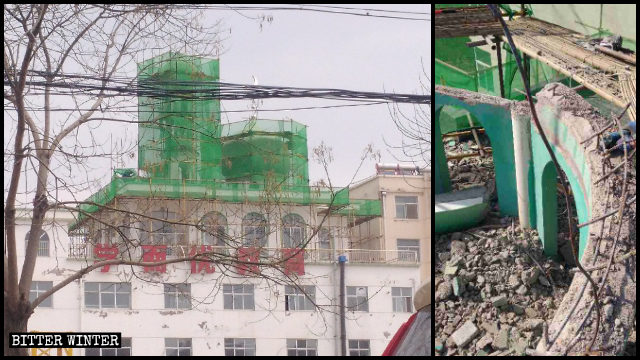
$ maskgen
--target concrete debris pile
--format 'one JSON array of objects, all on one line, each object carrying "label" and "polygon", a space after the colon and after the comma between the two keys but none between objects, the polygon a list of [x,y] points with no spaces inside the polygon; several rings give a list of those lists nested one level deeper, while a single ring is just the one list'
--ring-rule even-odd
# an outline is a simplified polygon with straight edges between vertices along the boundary
[{"label": "concrete debris pile", "polygon": [[[477,144],[473,139],[466,139],[462,138],[460,142],[450,138],[444,144],[446,156],[454,159],[448,162],[451,181],[453,191],[462,190],[466,188],[478,185],[484,185],[495,176],[492,156],[489,154],[483,157],[475,156],[455,159],[464,154],[476,153],[480,150]],[[485,142],[486,137],[481,136],[481,142],[484,146],[488,146],[488,140]]]},{"label": "concrete debris pile", "polygon": [[482,227],[463,233],[455,233],[439,236],[436,243],[436,275],[435,279],[436,351],[439,355],[487,355],[499,352],[503,355],[522,355],[526,348],[534,348],[541,338],[545,321],[552,318],[555,310],[562,300],[572,280],[572,274],[563,266],[545,257],[535,232],[524,234],[516,230],[515,235],[509,236],[509,227],[493,228],[484,231]]}]

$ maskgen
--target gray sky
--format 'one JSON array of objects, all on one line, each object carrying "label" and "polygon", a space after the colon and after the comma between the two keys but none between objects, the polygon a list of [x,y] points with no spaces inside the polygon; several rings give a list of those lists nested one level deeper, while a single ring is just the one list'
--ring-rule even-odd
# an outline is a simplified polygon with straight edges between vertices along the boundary
[{"label": "gray sky", "polygon": [[[421,58],[430,76],[430,22],[366,17],[301,11],[241,11],[246,16],[273,15],[273,22],[263,24],[261,32],[257,23],[231,11],[211,11],[206,15],[213,19],[224,18],[224,24],[231,28],[230,38],[224,45],[226,50],[220,57],[221,81],[251,84],[255,75],[261,85],[336,88],[377,92],[420,93],[419,76],[422,72]],[[309,154],[322,140],[333,149],[334,161],[328,170],[334,185],[346,185],[354,175],[364,149],[371,142],[381,153],[383,162],[397,162],[386,148],[382,137],[392,144],[401,144],[401,137],[391,120],[386,104],[377,105],[282,112],[260,112],[258,118],[280,119],[287,117],[307,125]],[[260,106],[265,109],[336,105],[346,103],[319,99],[266,99]],[[407,11],[429,12],[430,6],[425,4],[377,5],[347,5],[343,6]],[[249,109],[250,101],[222,101],[223,110]],[[356,180],[373,175],[375,161],[367,160],[356,176]],[[310,159],[310,178],[312,182],[325,177],[324,170]],[[222,116],[223,123],[245,119],[251,113],[229,113]],[[406,104],[401,108],[412,112],[412,105]],[[414,17],[427,17],[423,15],[410,15]],[[399,158],[403,154],[395,151]]]},{"label": "gray sky", "polygon": [[[333,88],[376,92],[421,93],[419,78],[423,72],[421,61],[426,65],[425,71],[430,75],[430,22],[392,19],[302,11],[244,10],[240,12],[205,9],[204,23],[214,24],[222,18],[225,40],[219,57],[221,82],[252,84],[256,76],[260,85],[268,85],[313,88]],[[356,181],[374,174],[375,159],[367,159],[356,174],[364,150],[369,143],[380,152],[382,162],[397,162],[383,140],[383,136],[390,144],[401,145],[401,136],[393,123],[386,104],[377,105],[258,113],[258,118],[275,119],[289,118],[307,125],[310,183],[327,177],[322,168],[311,159],[312,149],[323,141],[332,148],[334,161],[328,169],[333,186],[346,186],[354,176]],[[88,181],[91,189],[82,190],[69,194],[56,194],[62,200],[72,196],[79,200],[84,199],[108,183],[111,177],[111,167],[137,167],[137,150],[133,148],[117,159],[106,157],[93,157],[78,171],[58,173],[75,181]],[[81,128],[77,137],[69,136],[64,143],[73,145],[75,141],[87,142],[94,137],[104,151],[118,153],[118,143],[135,146],[137,135],[137,125],[114,122],[102,122]],[[264,99],[260,105],[260,109],[292,108],[351,104],[355,102],[300,99]],[[27,163],[25,173],[21,178],[19,200],[28,207],[32,199],[26,192],[32,191],[35,181],[33,167]],[[429,12],[430,5],[409,4],[405,5],[336,5],[350,7],[420,12]],[[251,100],[222,101],[222,110],[248,110],[251,106]],[[13,147],[15,121],[4,121],[5,149]],[[222,114],[222,123],[239,121],[250,117],[251,111]],[[53,103],[61,107],[74,107],[73,101],[59,96]],[[249,18],[270,14],[274,20],[261,24]],[[69,120],[61,111],[53,114],[55,124]],[[5,197],[10,172],[5,156]],[[413,113],[413,104],[400,105],[402,111]],[[72,73],[83,73],[81,68],[72,66],[64,71]],[[135,64],[132,63],[126,76],[135,77]],[[430,18],[426,15],[398,14],[398,16]],[[178,51],[183,49],[160,49],[149,57],[171,50]],[[135,101],[126,104],[135,113]],[[41,122],[41,113],[35,113],[36,121]],[[397,149],[393,154],[406,160]]]}]

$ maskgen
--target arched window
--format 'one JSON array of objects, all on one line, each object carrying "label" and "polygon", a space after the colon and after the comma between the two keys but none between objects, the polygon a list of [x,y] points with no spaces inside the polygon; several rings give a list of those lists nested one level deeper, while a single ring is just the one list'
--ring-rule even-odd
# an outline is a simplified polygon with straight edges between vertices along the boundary
[{"label": "arched window", "polygon": [[289,214],[282,218],[282,230],[283,248],[293,248],[302,246],[306,238],[305,233],[305,224],[304,220],[300,215],[296,214]]},{"label": "arched window", "polygon": [[227,218],[219,212],[209,212],[202,217],[201,221],[203,241],[203,245],[224,246],[226,245],[227,231]]},{"label": "arched window", "polygon": [[[41,230],[40,235],[37,239],[38,243],[38,247],[37,256],[41,256],[46,257],[50,256],[49,253],[49,237],[47,233],[43,230]],[[30,232],[27,232],[25,239],[25,255],[28,242]]]},{"label": "arched window", "polygon": [[256,247],[265,247],[267,244],[267,222],[264,216],[258,213],[248,213],[244,218],[242,222],[243,234],[243,243],[245,246]]}]

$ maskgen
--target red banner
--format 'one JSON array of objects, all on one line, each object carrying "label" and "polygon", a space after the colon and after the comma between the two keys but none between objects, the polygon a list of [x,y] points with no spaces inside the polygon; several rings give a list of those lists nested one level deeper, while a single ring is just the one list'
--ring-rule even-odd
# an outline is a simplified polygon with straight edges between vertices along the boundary
[{"label": "red banner", "polygon": [[[167,245],[142,245],[143,253],[143,262],[158,262],[166,260],[166,253]],[[144,269],[145,272],[157,272],[166,273],[166,264],[163,265],[155,266],[145,266]]]},{"label": "red banner", "polygon": [[[192,260],[191,263],[191,273],[200,273],[203,269],[207,273],[215,273],[215,265],[210,262],[206,262],[202,261]],[[198,246],[193,246],[190,251],[189,256],[193,256],[197,254],[208,252],[213,252],[213,246],[207,245],[200,245],[200,251],[198,251]]]},{"label": "red banner", "polygon": [[[253,247],[248,248],[238,248],[237,253],[238,262],[237,269],[237,273],[241,275],[245,275],[247,271],[254,274],[259,274],[259,271],[257,263],[259,263],[260,255],[260,249]],[[252,264],[245,264],[250,263]]]},{"label": "red banner", "polygon": [[[113,245],[109,246],[101,244],[97,244],[93,249],[94,255],[97,258],[102,260],[95,260],[94,264],[104,260],[111,260],[116,258],[119,252],[117,246]],[[101,268],[101,272],[108,272],[110,268],[110,265],[106,265]]]},{"label": "red banner", "polygon": [[304,249],[294,248],[282,248],[283,259],[289,259],[284,262],[284,274],[288,275],[291,273],[295,273],[298,275],[305,275],[304,262]]}]

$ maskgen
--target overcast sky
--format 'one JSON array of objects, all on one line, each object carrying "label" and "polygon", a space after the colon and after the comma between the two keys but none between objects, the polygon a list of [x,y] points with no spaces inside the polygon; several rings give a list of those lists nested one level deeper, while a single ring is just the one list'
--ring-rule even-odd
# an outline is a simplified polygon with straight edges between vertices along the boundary
[{"label": "overcast sky", "polygon": [[[406,93],[420,93],[419,77],[422,72],[421,59],[430,75],[431,30],[429,22],[300,11],[262,11],[234,11],[209,11],[207,16],[213,19],[224,18],[224,24],[231,29],[230,38],[224,44],[226,50],[220,57],[221,81],[237,83],[252,83],[255,75],[260,85],[335,88],[366,91]],[[281,119],[287,117],[307,125],[309,154],[322,141],[333,148],[334,161],[330,168],[332,183],[344,186],[351,180],[360,161],[360,157],[367,144],[372,143],[381,153],[383,162],[397,162],[384,145],[383,137],[392,144],[400,144],[401,138],[390,117],[386,104],[377,105],[281,112],[260,112],[259,118]],[[315,99],[267,100],[260,105],[265,109],[336,105],[344,102]],[[429,12],[430,6],[425,4],[377,5],[344,5],[342,6],[419,12]],[[250,101],[222,101],[222,110],[248,109]],[[368,160],[356,176],[356,181],[374,174],[375,160]],[[312,182],[325,177],[323,169],[310,159],[310,178]],[[254,17],[260,14],[273,15],[272,23],[264,23],[261,31],[258,23],[245,17]],[[228,113],[222,116],[222,122],[244,120],[250,113]],[[403,110],[412,111],[412,105],[402,105]],[[399,15],[428,18],[427,15]],[[396,156],[403,156],[398,150]]]},{"label": "overcast sky", "polygon": [[[221,82],[252,84],[256,78],[259,85],[268,85],[313,88],[333,88],[364,91],[421,94],[420,77],[424,69],[430,77],[430,22],[305,11],[245,10],[205,10],[203,22],[213,25],[221,19],[224,32],[223,51],[219,54]],[[392,152],[384,143],[383,138],[393,145],[401,145],[401,136],[392,121],[387,104],[376,105],[274,112],[260,111],[257,117],[269,119],[292,119],[308,126],[309,172],[311,184],[326,176],[322,167],[312,160],[312,149],[323,141],[332,148],[334,161],[328,169],[333,186],[347,186],[352,179],[356,181],[374,175],[376,160],[367,159],[356,174],[364,150],[369,143],[380,152],[382,162],[397,163],[393,155],[409,160],[398,150]],[[59,200],[66,200],[70,195],[79,200],[84,199],[108,183],[112,176],[111,167],[137,167],[136,149],[137,125],[114,122],[100,122],[98,131],[92,127],[82,127],[78,137],[83,141],[97,136],[104,151],[117,153],[117,143],[130,144],[134,147],[116,159],[107,157],[93,158],[87,162],[81,173],[57,174],[68,176],[75,181],[78,177],[89,180],[90,188],[67,194],[58,194]],[[260,109],[273,109],[332,106],[355,102],[297,98],[299,99],[265,99],[259,104]],[[430,5],[378,5],[334,5],[339,6],[425,13],[430,11]],[[32,198],[24,191],[31,191],[35,185],[34,170],[27,164],[27,171],[21,178],[19,200],[29,207]],[[222,101],[222,111],[247,110],[251,108],[251,100]],[[222,123],[239,121],[248,118],[253,112],[223,112]],[[4,121],[5,149],[12,148],[15,121]],[[74,107],[68,98],[56,98],[54,103],[61,107]],[[431,18],[423,14],[404,14],[387,12],[382,14],[419,18]],[[11,169],[5,162],[5,196]],[[272,21],[261,23],[253,19],[263,15],[272,16]],[[60,111],[53,114],[55,121],[66,121],[67,117]],[[413,104],[402,104],[400,109],[409,113],[413,112]],[[123,76],[135,77],[135,64],[131,63],[130,73]],[[68,68],[67,73],[83,73],[81,68]],[[75,139],[72,135],[68,140],[72,150]],[[170,50],[179,51],[183,49],[157,49],[162,53]],[[36,121],[41,121],[39,113],[35,113]],[[128,108],[136,109],[135,100]]]}]

